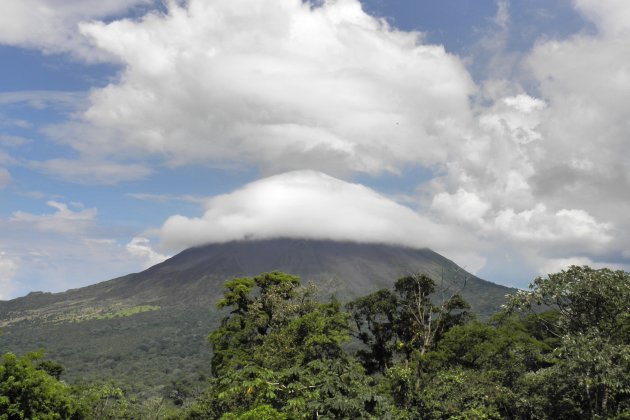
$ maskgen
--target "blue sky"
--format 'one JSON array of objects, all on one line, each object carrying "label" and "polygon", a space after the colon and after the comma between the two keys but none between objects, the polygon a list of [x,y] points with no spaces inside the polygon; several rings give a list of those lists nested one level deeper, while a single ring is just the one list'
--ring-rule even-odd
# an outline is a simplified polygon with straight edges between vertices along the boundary
[{"label": "blue sky", "polygon": [[630,184],[628,148],[630,112],[630,5],[622,0],[450,0],[446,1],[351,0],[305,3],[298,0],[232,0],[155,2],[151,0],[76,1],[42,0],[7,0],[0,8],[0,269],[0,299],[14,298],[34,290],[61,291],[141,270],[189,246],[237,239],[282,236],[384,242],[435,249],[481,277],[502,284],[524,287],[535,277],[578,263],[629,270]]}]

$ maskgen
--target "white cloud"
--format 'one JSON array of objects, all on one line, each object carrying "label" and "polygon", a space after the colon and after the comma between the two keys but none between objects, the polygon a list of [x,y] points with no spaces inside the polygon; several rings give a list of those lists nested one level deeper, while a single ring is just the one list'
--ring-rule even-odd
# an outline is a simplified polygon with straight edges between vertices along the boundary
[{"label": "white cloud", "polygon": [[545,108],[545,102],[527,95],[521,94],[514,96],[500,97],[491,106],[479,109],[475,124],[453,135],[459,137],[459,141],[452,142],[448,160],[443,163],[444,170],[426,186],[428,190],[433,209],[440,212],[446,211],[445,216],[457,219],[474,217],[465,208],[450,205],[463,199],[463,194],[467,194],[469,198],[475,196],[484,208],[484,214],[491,217],[494,213],[490,211],[509,207],[521,211],[533,207],[537,202],[530,179],[536,172],[535,161],[540,151],[544,147],[542,135],[539,131],[540,115]]},{"label": "white cloud", "polygon": [[0,18],[0,44],[39,49],[46,53],[70,52],[80,57],[92,60],[105,58],[102,53],[93,49],[79,32],[78,24],[83,21],[103,18],[117,15],[130,10],[136,6],[151,3],[153,0],[110,0],[106,1],[94,0],[69,1],[64,0],[3,0]]},{"label": "white cloud", "polygon": [[[171,250],[197,245],[246,239],[261,239],[283,237],[400,244],[415,247],[430,247],[438,250],[449,249],[453,252],[474,249],[475,242],[464,234],[455,237],[455,231],[432,221],[408,208],[389,199],[362,185],[345,182],[318,172],[308,171],[296,171],[274,176],[253,182],[231,193],[214,197],[208,201],[206,213],[200,218],[190,218],[179,215],[168,218],[160,230],[161,244]],[[469,258],[477,267],[480,259]]]},{"label": "white cloud", "polygon": [[131,256],[139,259],[144,260],[143,268],[145,269],[162,262],[170,257],[169,256],[158,253],[152,247],[149,239],[142,237],[135,237],[124,247]]},{"label": "white cloud", "polygon": [[[596,219],[610,221],[615,228],[608,233],[614,237],[606,251],[611,255],[630,248],[630,240],[627,234],[630,226],[627,216],[630,212],[628,193],[630,189],[630,142],[630,109],[627,105],[630,101],[630,45],[627,41],[630,29],[630,2],[615,0],[580,0],[575,2],[579,10],[596,24],[598,32],[593,35],[578,34],[565,40],[552,40],[538,44],[527,59],[528,66],[539,85],[541,93],[548,106],[541,114],[538,131],[545,137],[538,154],[530,153],[536,170],[529,183],[539,199],[551,207],[581,209]],[[585,219],[579,216],[576,224],[586,229]]]},{"label": "white cloud", "polygon": [[29,198],[39,200],[46,199],[50,199],[57,200],[61,198],[62,198],[62,196],[58,194],[51,194],[40,191],[21,191],[23,192],[18,192],[19,195]]},{"label": "white cloud", "polygon": [[[90,92],[87,108],[71,122],[47,129],[46,133],[78,152],[79,158],[26,163],[31,167],[66,180],[106,184],[142,179],[152,174],[147,162],[174,166],[195,163],[214,165],[253,165],[273,174],[289,169],[317,169],[336,175],[391,172],[405,174],[408,167],[420,164],[438,175],[421,187],[423,194],[419,213],[392,202],[364,187],[311,172],[290,173],[258,181],[209,202],[206,215],[198,218],[172,217],[162,227],[162,243],[171,247],[249,237],[298,236],[401,243],[414,246],[428,245],[480,268],[486,255],[506,249],[526,262],[533,271],[570,261],[589,261],[595,264],[629,256],[630,204],[626,196],[630,190],[630,73],[628,36],[630,3],[623,0],[575,0],[576,7],[597,26],[597,34],[581,33],[565,39],[542,39],[526,57],[512,57],[505,47],[510,38],[509,1],[499,0],[494,30],[484,38],[490,77],[478,93],[461,61],[438,46],[423,44],[420,34],[397,31],[362,12],[358,0],[340,0],[317,7],[294,0],[191,0],[187,6],[170,5],[168,15],[150,14],[141,19],[82,23],[79,30],[103,52],[123,64],[120,76],[107,87]],[[71,103],[60,93],[0,94],[0,102],[46,106]],[[51,15],[50,22],[78,22],[85,19],[69,5]],[[138,240],[121,249],[141,259],[152,256],[151,244]],[[527,64],[529,93],[512,78],[519,63]],[[33,37],[14,42],[54,51],[35,30]],[[80,55],[87,44],[73,32],[60,49],[76,48]],[[98,17],[140,2],[118,2],[89,16]],[[141,199],[179,199],[175,197],[136,194]],[[452,244],[470,236],[482,237],[483,244],[464,239],[458,247]],[[47,216],[21,215],[36,224]],[[28,0],[24,4],[51,4],[55,0]]]},{"label": "white cloud", "polygon": [[[257,164],[273,173],[292,168],[313,168],[336,174],[347,172],[403,172],[406,165],[418,164],[435,169],[438,176],[423,186],[427,217],[458,230],[454,237],[473,234],[502,246],[508,245],[534,265],[550,254],[562,259],[591,253],[592,261],[630,245],[618,234],[628,229],[628,204],[623,198],[630,184],[627,142],[630,98],[626,81],[628,47],[619,29],[539,43],[525,61],[540,86],[540,95],[527,94],[518,84],[504,80],[488,80],[473,107],[467,97],[477,91],[459,59],[445,54],[441,47],[422,45],[417,34],[399,32],[364,14],[355,0],[338,1],[316,9],[297,1],[264,4],[218,1],[211,4],[192,0],[187,8],[172,7],[167,16],[152,15],[142,20],[85,25],[81,29],[102,48],[119,57],[126,67],[120,81],[91,94],[91,106],[79,122],[59,128],[74,149],[101,157],[157,155],[170,164],[227,161]],[[229,217],[228,210],[216,210],[216,220],[171,217],[163,228],[165,243],[182,245],[192,243],[183,238],[189,233],[194,242],[294,232],[292,218],[264,225],[255,216],[247,217]],[[510,24],[508,2],[500,0],[496,18],[495,48],[508,67],[496,73],[506,77],[520,59],[503,55]],[[579,7],[594,16],[615,2],[583,3]],[[355,237],[333,228],[325,235]],[[175,228],[198,226],[179,236]],[[248,215],[257,209],[241,205]]]},{"label": "white cloud", "polygon": [[[630,57],[630,47],[626,37],[603,33],[595,37],[577,36],[565,41],[554,41],[539,45],[529,58],[528,63],[538,80],[543,94],[551,105],[544,114],[540,127],[546,138],[544,154],[539,157],[535,187],[544,195],[570,201],[573,205],[598,207],[604,203],[612,203],[627,195],[630,185],[630,177],[627,170],[630,165],[630,145],[627,140],[630,135],[630,109],[626,105],[630,100],[630,66],[626,57]],[[600,212],[614,211],[614,207],[608,206]]]},{"label": "white cloud", "polygon": [[565,270],[572,265],[582,266],[586,265],[596,269],[607,268],[615,270],[623,270],[628,271],[630,268],[628,265],[606,262],[600,262],[594,261],[590,258],[586,257],[569,257],[571,258],[547,259],[542,265],[539,271],[539,275],[545,276],[552,273],[556,273],[562,270]]},{"label": "white cloud", "polygon": [[521,241],[542,243],[546,242],[559,243],[557,242],[574,243],[580,241],[584,242],[583,249],[588,249],[592,247],[607,243],[613,239],[610,233],[612,229],[612,225],[608,223],[599,223],[593,217],[583,210],[572,210],[562,209],[554,213],[550,213],[544,204],[539,204],[535,208],[517,213],[512,209],[508,208],[500,211],[495,220],[495,227],[506,236]]},{"label": "white cloud", "polygon": [[45,204],[56,209],[55,213],[49,214],[37,215],[21,211],[14,212],[10,221],[20,223],[26,223],[32,226],[36,229],[44,231],[52,231],[69,235],[83,233],[92,226],[97,214],[96,208],[74,210],[70,209],[67,204],[51,200]]},{"label": "white cloud", "polygon": [[0,145],[11,147],[16,147],[28,143],[27,139],[19,136],[9,135],[0,134]]},{"label": "white cloud", "polygon": [[129,230],[126,226],[107,225],[97,219],[97,209],[87,208],[81,203],[67,203],[51,200],[46,204],[56,210],[48,214],[34,214],[21,211],[15,212],[11,218],[7,219],[0,218],[0,249],[10,250],[10,254],[0,253],[0,295],[6,300],[37,290],[56,292],[84,286],[142,270],[168,257],[153,250],[149,240],[142,237],[128,238]]},{"label": "white cloud", "polygon": [[509,49],[510,38],[513,24],[510,11],[511,5],[509,0],[496,0],[496,14],[488,23],[487,28],[475,28],[480,36],[478,40],[468,47],[468,55],[466,59],[469,68],[475,75],[478,80],[491,80],[503,77],[511,77],[518,62],[519,55]]},{"label": "white cloud", "polygon": [[[11,299],[36,290],[55,292],[85,286],[142,270],[146,267],[147,255],[131,255],[125,246],[119,244],[117,240],[106,238],[74,237],[50,231],[31,232],[24,227],[21,231],[10,232],[10,237],[5,230],[1,243],[5,249],[11,248],[12,260],[20,266],[15,271],[11,281],[12,289],[2,289],[4,299]],[[0,256],[0,269],[3,260]]]},{"label": "white cloud", "polygon": [[0,252],[0,300],[8,299],[15,288],[14,277],[17,271],[18,265],[15,261],[4,252]]},{"label": "white cloud", "polygon": [[482,130],[492,133],[500,137],[513,139],[519,145],[527,144],[536,141],[542,140],[542,136],[538,131],[538,126],[540,123],[540,114],[546,107],[545,101],[523,94],[520,95],[503,97],[495,103],[493,107],[485,111],[479,118],[479,124]]},{"label": "white cloud", "polygon": [[[12,179],[11,173],[3,166],[9,164],[15,164],[15,159],[7,153],[0,148],[0,190],[4,189],[8,185],[11,183]],[[15,147],[21,145],[24,140],[20,137],[0,134],[0,146]]]},{"label": "white cloud", "polygon": [[[630,47],[628,43],[630,2],[610,0],[600,1],[580,0],[575,4],[585,16],[595,22],[598,30],[596,34],[581,33],[562,40],[547,39],[539,42],[523,59],[531,78],[527,84],[535,83],[538,94],[526,94],[516,81],[488,80],[476,108],[476,126],[461,134],[462,141],[453,148],[442,174],[424,185],[425,201],[437,219],[447,223],[453,223],[493,243],[497,251],[504,247],[531,269],[550,267],[560,261],[587,261],[599,266],[618,259],[630,245],[627,233],[630,229],[628,192],[630,188],[630,142],[630,108],[625,104],[630,103]],[[502,270],[509,277],[510,267],[507,263]]]},{"label": "white cloud", "polygon": [[79,108],[85,105],[86,93],[82,92],[62,91],[14,91],[12,92],[0,92],[0,105],[26,104],[31,107],[39,110],[49,107],[72,109]]},{"label": "white cloud", "polygon": [[9,171],[4,168],[0,167],[0,189],[2,189],[6,187],[11,181],[11,176],[9,172]]},{"label": "white cloud", "polygon": [[626,0],[575,0],[576,7],[595,23],[600,31],[606,35],[611,35],[613,36],[627,34],[630,27],[630,8]]},{"label": "white cloud", "polygon": [[131,181],[143,179],[147,177],[152,173],[151,169],[141,164],[133,163],[127,163],[105,162],[88,158],[75,160],[69,159],[51,159],[43,162],[33,161],[27,163],[32,168],[70,182],[85,184],[113,185],[125,181]]},{"label": "white cloud", "polygon": [[0,254],[0,294],[2,299],[11,299],[36,290],[56,292],[85,286],[142,270],[152,263],[157,263],[163,256],[151,249],[151,244],[140,238],[130,240],[125,237],[114,237],[108,236],[125,230],[119,227],[102,225],[95,220],[90,228],[82,230],[76,227],[82,220],[89,219],[89,215],[81,215],[60,205],[59,213],[66,213],[66,223],[61,222],[62,216],[56,216],[60,220],[50,221],[55,215],[44,215],[34,222],[19,222],[0,219],[0,249],[6,249],[8,253]]},{"label": "white cloud", "polygon": [[11,118],[7,116],[0,112],[0,127],[17,127],[23,129],[31,128],[33,124],[28,121],[21,119]]},{"label": "white cloud", "polygon": [[0,163],[2,164],[11,163],[15,163],[15,159],[13,159],[10,155],[5,152],[1,150],[0,151]]},{"label": "white cloud", "polygon": [[81,25],[81,31],[103,50],[116,56],[125,66],[119,80],[90,94],[90,106],[78,121],[56,128],[55,136],[85,156],[106,158],[155,156],[173,166],[190,163],[221,164],[228,162],[258,165],[269,172],[309,168],[337,174],[357,171],[374,174],[385,171],[398,172],[402,164],[434,164],[446,158],[450,129],[471,119],[469,97],[476,89],[462,63],[439,46],[422,44],[418,33],[395,31],[384,22],[364,13],[358,0],[326,1],[320,8],[298,0],[191,0],[185,8],[170,3],[168,15],[151,14],[138,21],[126,20]]},{"label": "white cloud", "polygon": [[583,250],[596,249],[611,242],[613,238],[613,227],[611,223],[597,221],[594,217],[584,210],[572,209],[561,209],[555,212],[551,211],[543,204],[539,203],[533,208],[517,211],[510,207],[503,207],[498,209],[491,203],[483,200],[480,196],[460,188],[456,193],[450,194],[443,192],[435,195],[431,206],[432,210],[447,220],[462,224],[475,230],[477,234],[501,242],[507,240],[511,242],[552,246],[576,244]]},{"label": "white cloud", "polygon": [[127,193],[126,196],[140,200],[153,201],[158,202],[162,202],[177,201],[191,203],[203,203],[206,201],[203,197],[192,195],[180,195],[164,194],[142,193]]},{"label": "white cloud", "polygon": [[491,207],[489,203],[485,202],[477,195],[461,188],[454,194],[450,194],[443,192],[435,195],[432,204],[432,209],[445,216],[457,221],[471,223],[477,225],[483,225],[485,216]]},{"label": "white cloud", "polygon": [[539,270],[539,274],[543,276],[547,275],[551,273],[556,273],[562,270],[565,270],[569,267],[573,265],[581,266],[585,265],[592,266],[594,265],[593,261],[589,258],[585,257],[569,257],[571,258],[550,259],[545,262]]}]

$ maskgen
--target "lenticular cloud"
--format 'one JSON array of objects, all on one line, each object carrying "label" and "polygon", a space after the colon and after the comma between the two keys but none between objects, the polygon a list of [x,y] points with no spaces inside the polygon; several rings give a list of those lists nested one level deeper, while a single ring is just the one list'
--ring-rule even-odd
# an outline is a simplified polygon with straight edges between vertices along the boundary
[{"label": "lenticular cloud", "polygon": [[[414,247],[438,247],[451,242],[454,232],[432,222],[413,211],[361,185],[345,182],[322,173],[311,171],[294,171],[253,182],[231,193],[214,197],[208,201],[205,214],[198,218],[190,218],[178,215],[170,217],[164,224],[160,234],[163,245],[174,248],[244,239],[263,239],[281,237],[403,244]],[[467,241],[461,237],[462,244]]]}]

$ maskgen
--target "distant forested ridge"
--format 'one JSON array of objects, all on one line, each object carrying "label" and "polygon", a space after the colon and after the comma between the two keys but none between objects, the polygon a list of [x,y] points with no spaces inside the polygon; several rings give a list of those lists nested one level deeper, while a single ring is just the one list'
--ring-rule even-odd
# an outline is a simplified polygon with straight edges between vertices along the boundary
[{"label": "distant forested ridge", "polygon": [[208,338],[212,357],[205,373],[209,378],[202,389],[191,389],[184,381],[168,388],[173,390],[159,398],[133,395],[115,383],[65,384],[63,367],[36,352],[19,357],[7,352],[0,361],[0,419],[45,418],[143,419],[148,418],[195,419],[565,419],[630,419],[630,272],[574,266],[565,271],[534,280],[529,290],[510,295],[501,311],[482,323],[456,288],[446,288],[424,273],[400,277],[391,289],[383,289],[343,304],[333,297],[323,300],[314,284],[301,284],[299,277],[278,271],[225,281],[225,291],[218,303],[224,314],[219,325]]}]

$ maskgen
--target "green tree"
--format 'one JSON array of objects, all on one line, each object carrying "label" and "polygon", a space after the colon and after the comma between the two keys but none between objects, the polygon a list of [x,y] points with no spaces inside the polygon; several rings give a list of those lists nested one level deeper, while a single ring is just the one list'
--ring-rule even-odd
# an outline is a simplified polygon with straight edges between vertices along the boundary
[{"label": "green tree", "polygon": [[221,420],[286,420],[287,417],[270,406],[268,405],[261,405],[240,415],[229,413],[221,417]]},{"label": "green tree", "polygon": [[545,345],[538,342],[521,328],[508,327],[500,328],[475,321],[449,329],[434,349],[429,351],[420,357],[400,361],[387,370],[384,380],[385,392],[390,394],[399,410],[410,418],[425,418],[429,419],[456,418],[512,418],[507,407],[514,398],[511,388],[523,372],[527,371],[528,364],[535,364],[529,360],[540,360],[540,349]]},{"label": "green tree", "polygon": [[571,266],[568,270],[535,279],[530,286],[530,291],[521,291],[510,297],[506,308],[507,312],[530,310],[538,306],[545,306],[558,311],[559,315],[551,326],[559,335],[566,334],[586,333],[593,330],[610,337],[615,342],[630,342],[630,310],[628,304],[630,300],[630,274],[621,270],[615,271],[608,269],[593,269],[589,267]]},{"label": "green tree", "polygon": [[210,335],[209,340],[213,348],[212,369],[213,375],[218,376],[241,367],[249,362],[257,347],[261,346],[266,336],[289,323],[300,311],[304,312],[314,304],[311,299],[312,289],[299,288],[300,284],[298,277],[279,272],[272,272],[263,274],[254,278],[236,278],[225,283],[226,291],[223,298],[217,303],[218,308],[230,308],[230,314],[222,319],[221,326]]},{"label": "green tree", "polygon": [[396,342],[397,336],[396,331],[399,319],[398,312],[398,299],[389,289],[383,289],[369,295],[357,299],[347,305],[356,326],[356,336],[367,346],[357,351],[357,355],[369,374],[379,372],[384,373],[392,364],[392,360],[396,350]]},{"label": "green tree", "polygon": [[66,419],[83,418],[85,413],[81,412],[80,407],[73,395],[70,387],[49,374],[43,369],[38,369],[38,364],[42,362],[42,352],[28,354],[19,358],[10,353],[4,355],[0,364],[0,419],[4,420],[21,419]]},{"label": "green tree", "polygon": [[[115,385],[111,384],[99,384],[89,383],[80,385],[74,386],[73,391],[82,408],[81,411],[91,420],[103,420],[126,419],[134,418],[128,399],[126,398],[122,389]],[[159,418],[155,415],[154,418]]]},{"label": "green tree", "polygon": [[345,352],[343,346],[349,339],[348,314],[342,312],[340,304],[335,300],[325,303],[316,302],[313,287],[300,287],[299,278],[284,273],[274,272],[251,278],[236,279],[226,282],[225,297],[219,301],[219,306],[231,310],[209,339],[214,351],[212,363],[213,376],[209,390],[187,414],[189,418],[218,418],[230,414],[239,418],[268,409],[290,418],[366,418],[380,411],[379,398],[371,387],[371,381],[358,362]]},{"label": "green tree", "polygon": [[[535,395],[538,391],[537,404],[544,406],[545,413],[553,413],[554,418],[599,417],[610,417],[630,412],[630,273],[621,271],[572,266],[568,270],[535,279],[527,292],[523,291],[511,296],[505,309],[507,313],[519,311],[530,312],[538,306],[544,305],[557,311],[557,317],[543,320],[536,312],[529,316],[541,319],[557,337],[559,343],[553,352],[554,364],[550,368],[543,369],[524,377],[524,386],[528,386]],[[540,384],[552,384],[550,388]]]},{"label": "green tree", "polygon": [[37,365],[37,369],[45,371],[47,373],[51,376],[58,380],[60,380],[61,375],[65,372],[65,367],[59,363],[49,360],[41,360]]},{"label": "green tree", "polygon": [[[416,275],[400,278],[395,284],[395,290],[399,297],[399,316],[397,328],[397,332],[408,357],[413,351],[423,355],[432,348],[442,335],[452,326],[465,323],[469,318],[468,310],[470,307],[458,293],[453,293],[447,298],[435,304],[431,301],[431,297],[436,291],[436,282],[426,275]],[[445,289],[442,294],[449,291]]]},{"label": "green tree", "polygon": [[426,275],[414,275],[400,278],[396,281],[393,292],[387,289],[383,289],[354,301],[346,305],[352,314],[357,330],[356,336],[366,345],[367,349],[360,349],[357,354],[370,374],[376,371],[383,372],[392,365],[395,354],[403,354],[408,361],[414,353],[418,358],[433,348],[442,335],[452,327],[466,322],[470,317],[469,306],[457,292],[448,294],[448,290],[441,290],[449,296],[440,302],[431,301],[436,291],[436,282]]}]

